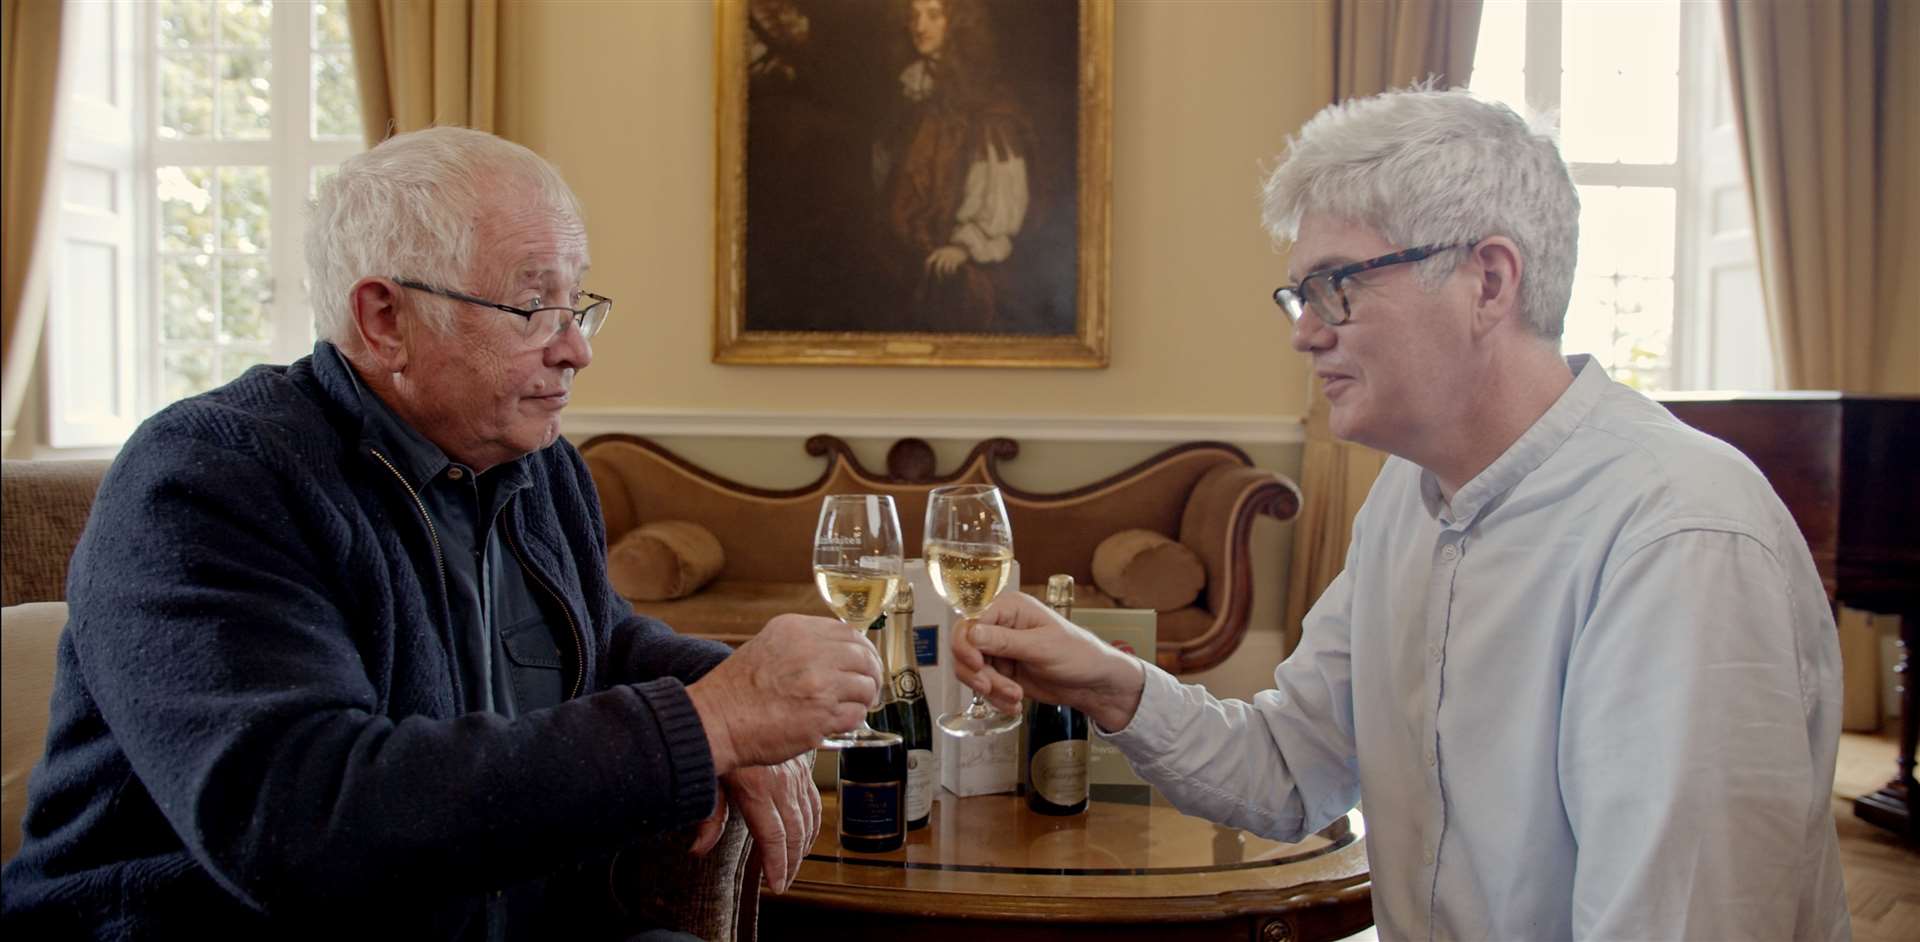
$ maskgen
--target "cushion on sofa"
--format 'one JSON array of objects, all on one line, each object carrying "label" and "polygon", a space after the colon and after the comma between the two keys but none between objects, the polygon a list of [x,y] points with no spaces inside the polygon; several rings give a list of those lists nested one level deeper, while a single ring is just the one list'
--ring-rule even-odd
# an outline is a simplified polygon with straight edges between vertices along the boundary
[{"label": "cushion on sofa", "polygon": [[23,841],[21,829],[28,776],[44,751],[58,641],[68,617],[65,602],[38,602],[8,606],[0,611],[0,719],[0,809],[0,859],[11,860]]},{"label": "cushion on sofa", "polygon": [[627,598],[646,601],[659,601],[684,597],[700,589],[715,577],[724,566],[725,556],[718,539],[705,527],[692,521],[668,520],[646,523],[624,534],[610,548],[608,560],[609,578],[616,590]]},{"label": "cushion on sofa", "polygon": [[1163,534],[1143,529],[1129,529],[1112,534],[1098,544],[1093,553],[1091,567],[1096,585],[1126,607],[1151,609],[1166,612],[1185,607],[1197,598],[1206,581],[1205,566],[1193,550]]}]

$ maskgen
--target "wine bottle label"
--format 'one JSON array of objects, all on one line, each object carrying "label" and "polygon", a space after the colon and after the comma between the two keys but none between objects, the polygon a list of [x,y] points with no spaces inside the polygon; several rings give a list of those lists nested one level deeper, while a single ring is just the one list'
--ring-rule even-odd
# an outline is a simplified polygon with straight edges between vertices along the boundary
[{"label": "wine bottle label", "polygon": [[934,756],[931,750],[921,749],[911,749],[908,753],[908,779],[906,793],[906,807],[905,820],[916,821],[929,815],[934,796],[933,792]]},{"label": "wine bottle label", "polygon": [[1089,744],[1085,739],[1067,739],[1042,746],[1032,757],[1030,771],[1032,788],[1044,799],[1056,805],[1072,805],[1087,800]]},{"label": "wine bottle label", "polygon": [[906,820],[902,815],[904,785],[900,781],[874,782],[855,782],[840,780],[839,786],[840,834],[862,838],[885,838],[904,834]]}]

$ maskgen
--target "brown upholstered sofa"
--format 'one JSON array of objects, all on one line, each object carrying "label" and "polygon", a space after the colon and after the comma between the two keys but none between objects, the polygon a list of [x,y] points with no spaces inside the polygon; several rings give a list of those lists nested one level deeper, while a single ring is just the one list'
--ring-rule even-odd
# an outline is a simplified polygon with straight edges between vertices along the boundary
[{"label": "brown upholstered sofa", "polygon": [[[9,861],[19,849],[27,778],[44,749],[57,639],[65,623],[64,589],[67,565],[108,462],[102,461],[50,462],[6,461],[0,469],[0,603],[6,606],[0,620],[0,667],[4,668],[0,710],[0,777],[0,840]],[[756,936],[760,864],[740,816],[733,815],[719,846],[701,859],[687,855],[691,832],[664,837],[656,844],[636,845],[621,855],[613,879],[624,888],[622,900],[645,923],[673,926],[710,940],[751,940]]]},{"label": "brown upholstered sofa", "polygon": [[1059,493],[1030,493],[1006,484],[999,465],[1019,454],[1016,442],[1002,437],[981,442],[952,473],[935,475],[933,451],[923,440],[903,439],[890,449],[884,474],[865,469],[843,440],[822,434],[806,441],[807,453],[826,458],[826,467],[814,483],[792,490],[764,490],[719,476],[644,438],[612,433],[588,439],[581,447],[599,490],[611,545],[643,523],[689,520],[712,532],[724,558],[716,577],[693,594],[668,600],[635,601],[636,610],[661,618],[679,630],[740,644],[774,615],[788,610],[827,614],[811,580],[811,539],[823,494],[864,491],[894,495],[910,557],[918,555],[927,491],[943,483],[993,482],[1004,490],[1024,582],[1032,592],[1052,573],[1074,575],[1083,608],[1115,604],[1094,580],[1096,550],[1121,531],[1146,531],[1182,545],[1201,563],[1195,599],[1158,615],[1158,663],[1175,672],[1202,670],[1220,663],[1236,648],[1247,630],[1253,583],[1250,538],[1253,520],[1261,515],[1287,521],[1299,511],[1299,492],[1285,476],[1258,468],[1239,447],[1213,441],[1178,445],[1105,479]]}]

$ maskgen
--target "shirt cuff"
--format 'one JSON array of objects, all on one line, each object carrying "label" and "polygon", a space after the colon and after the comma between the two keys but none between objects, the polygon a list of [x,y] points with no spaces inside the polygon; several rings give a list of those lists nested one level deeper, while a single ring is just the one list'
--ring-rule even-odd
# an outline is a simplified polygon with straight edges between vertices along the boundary
[{"label": "shirt cuff", "polygon": [[1140,701],[1128,725],[1121,730],[1110,732],[1100,727],[1097,722],[1090,724],[1096,735],[1114,745],[1132,761],[1150,761],[1170,751],[1175,739],[1171,720],[1183,700],[1182,685],[1175,677],[1152,663],[1143,661],[1144,681]]},{"label": "shirt cuff", "polygon": [[669,797],[675,821],[690,822],[702,821],[712,813],[717,793],[715,768],[704,727],[684,685],[676,678],[669,677],[632,685],[637,694],[649,705],[659,726],[660,740],[664,746],[667,770],[671,773],[673,784]]}]

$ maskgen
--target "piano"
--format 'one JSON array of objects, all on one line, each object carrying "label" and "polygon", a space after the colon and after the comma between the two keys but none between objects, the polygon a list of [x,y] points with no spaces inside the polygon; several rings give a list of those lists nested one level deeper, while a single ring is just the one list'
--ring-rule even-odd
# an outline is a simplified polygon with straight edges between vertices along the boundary
[{"label": "piano", "polygon": [[1897,670],[1902,680],[1900,753],[1893,778],[1885,787],[1854,800],[1855,816],[1920,843],[1920,792],[1915,781],[1916,734],[1920,727],[1920,557],[1920,397],[1867,396],[1830,392],[1780,393],[1670,393],[1656,397],[1679,419],[1738,448],[1760,468],[1787,506],[1805,536],[1831,602],[1866,611],[1900,616],[1903,654]]}]

